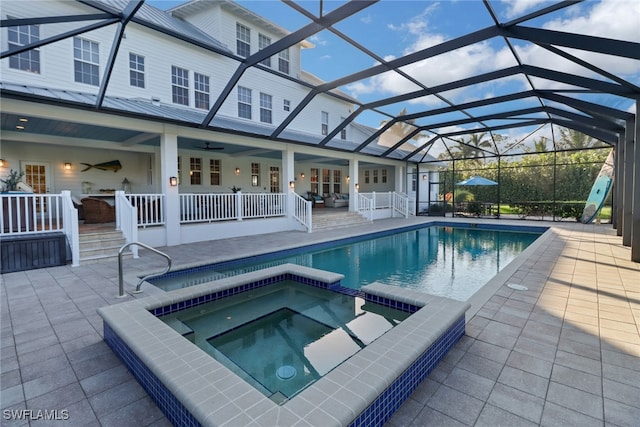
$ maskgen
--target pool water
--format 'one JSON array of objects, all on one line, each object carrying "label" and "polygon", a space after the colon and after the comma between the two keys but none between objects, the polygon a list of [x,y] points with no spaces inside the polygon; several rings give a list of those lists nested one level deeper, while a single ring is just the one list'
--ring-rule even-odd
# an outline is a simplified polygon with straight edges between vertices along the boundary
[{"label": "pool water", "polygon": [[264,256],[259,259],[243,260],[209,266],[184,273],[176,272],[151,281],[156,286],[168,291],[285,263],[291,263],[344,274],[343,286],[355,289],[377,281],[385,284],[409,288],[429,294],[465,301],[540,236],[541,232],[501,230],[439,226],[431,226],[380,237],[319,249],[299,249],[296,254]]},{"label": "pool water", "polygon": [[166,323],[274,401],[281,404],[317,380],[408,317],[408,313],[365,301],[360,298],[289,281],[284,282],[255,290],[160,317]]}]

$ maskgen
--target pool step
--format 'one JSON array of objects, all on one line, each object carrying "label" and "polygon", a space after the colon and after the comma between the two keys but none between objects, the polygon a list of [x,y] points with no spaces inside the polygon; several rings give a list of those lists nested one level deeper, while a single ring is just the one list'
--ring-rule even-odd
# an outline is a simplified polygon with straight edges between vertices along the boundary
[{"label": "pool step", "polygon": [[[364,224],[368,223],[368,220],[356,212],[345,211],[329,214],[325,213],[313,216],[313,231],[325,230],[330,229],[348,227],[355,225]],[[330,209],[329,207],[324,209]]]},{"label": "pool step", "polygon": [[[84,264],[102,262],[117,262],[118,253],[120,248],[127,242],[120,231],[103,231],[105,232],[86,233],[80,235],[80,263]],[[128,257],[131,257],[130,252],[123,254]]]}]

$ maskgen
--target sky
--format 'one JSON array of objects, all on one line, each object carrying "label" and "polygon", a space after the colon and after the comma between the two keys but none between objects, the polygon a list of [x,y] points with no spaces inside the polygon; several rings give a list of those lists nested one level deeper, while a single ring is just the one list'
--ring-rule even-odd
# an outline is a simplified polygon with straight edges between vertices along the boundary
[{"label": "sky", "polygon": [[[334,26],[384,60],[394,59],[493,25],[493,20],[481,0],[448,0],[438,1],[398,0],[382,0]],[[589,0],[527,22],[523,25],[561,31],[568,31],[611,38],[640,42],[640,0]],[[406,69],[421,82],[430,87],[517,64],[517,60],[502,38],[497,38],[468,46],[410,66]],[[362,53],[328,31],[323,31],[307,39],[316,47],[302,51],[302,68],[327,82],[376,65],[376,58]],[[343,91],[363,102],[389,97],[419,88],[415,84],[396,73],[389,72],[342,87]],[[239,4],[289,31],[295,31],[310,21],[282,2],[274,0],[238,0]],[[514,41],[514,47],[522,63],[547,67],[577,75],[593,76],[592,72],[530,43]],[[457,103],[529,89],[528,83],[522,77],[513,77],[443,94],[447,99]],[[625,59],[579,51],[571,51],[579,58],[609,71],[635,84],[640,86],[640,61]],[[490,0],[490,4],[499,20],[504,23],[558,2],[541,0]],[[403,108],[410,112],[440,107],[446,104],[432,96],[401,105],[392,105],[382,109],[389,114],[395,115]],[[605,99],[594,97],[594,101],[604,101],[610,106],[629,111],[634,103],[618,98]],[[370,114],[358,119],[375,128],[385,119],[384,115]],[[148,0],[147,3],[164,10],[183,3],[179,1]],[[295,2],[317,16],[321,2],[315,0]],[[336,0],[322,2],[325,14],[346,2]],[[533,83],[539,88],[557,88],[557,83],[539,80]],[[513,132],[528,132],[521,129]]]}]

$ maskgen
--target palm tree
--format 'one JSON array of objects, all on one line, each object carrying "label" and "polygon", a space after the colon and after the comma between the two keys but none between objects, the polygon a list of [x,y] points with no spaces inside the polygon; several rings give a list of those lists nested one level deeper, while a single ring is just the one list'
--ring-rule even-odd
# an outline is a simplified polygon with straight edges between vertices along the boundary
[{"label": "palm tree", "polygon": [[558,142],[558,149],[572,150],[577,149],[581,149],[593,147],[596,140],[589,136],[575,130],[571,129],[563,128],[559,128],[560,138]]},{"label": "palm tree", "polygon": [[548,152],[548,138],[544,136],[541,136],[539,140],[535,141],[534,140],[534,144],[533,148],[527,147],[525,149],[526,152],[532,152],[541,153]]},{"label": "palm tree", "polygon": [[[380,136],[378,144],[382,146],[389,147],[393,146],[416,130],[416,126],[414,125],[415,119],[412,120],[402,121],[396,122]],[[406,108],[403,108],[398,115],[399,118],[407,114]],[[381,127],[389,123],[386,120],[381,122]],[[416,134],[410,138],[410,140],[418,138],[419,134]],[[404,143],[400,148],[406,147]],[[410,146],[414,149],[416,147]]]},{"label": "palm tree", "polygon": [[451,147],[451,154],[453,158],[470,160],[481,163],[486,154],[485,149],[492,147],[491,142],[485,139],[484,138],[486,133],[477,134],[471,134],[468,141],[461,139],[458,141],[458,145]]}]

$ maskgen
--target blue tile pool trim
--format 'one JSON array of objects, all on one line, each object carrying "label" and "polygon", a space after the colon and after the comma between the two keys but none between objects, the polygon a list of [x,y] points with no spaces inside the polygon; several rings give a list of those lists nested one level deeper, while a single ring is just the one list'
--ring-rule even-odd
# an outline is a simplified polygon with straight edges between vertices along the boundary
[{"label": "blue tile pool trim", "polygon": [[320,250],[367,240],[396,234],[423,228],[436,227],[450,227],[466,229],[478,229],[502,231],[513,231],[543,234],[550,227],[538,226],[519,226],[499,224],[475,223],[467,223],[440,221],[435,221],[426,225],[420,224],[394,229],[387,230],[325,242],[302,246],[294,248],[241,258],[174,271],[150,279],[149,282],[153,284],[155,280],[159,280],[189,274],[195,272],[230,268],[236,265],[240,265],[248,263],[267,261],[271,259],[300,254],[302,252]]},{"label": "blue tile pool trim", "polygon": [[197,420],[151,371],[130,348],[113,330],[106,321],[104,324],[104,340],[125,365],[140,384],[173,425],[189,427],[198,427],[202,425]]},{"label": "blue tile pool trim", "polygon": [[378,297],[374,295],[367,294],[359,290],[342,287],[339,282],[329,283],[305,277],[290,273],[286,273],[220,291],[204,295],[169,305],[149,310],[155,317],[159,317],[200,305],[221,299],[287,280],[291,280],[298,283],[329,290],[340,293],[352,296],[361,297],[368,301],[406,312],[413,313],[421,308],[417,306],[401,302],[388,298]]},{"label": "blue tile pool trim", "polygon": [[453,346],[458,342],[465,332],[465,316],[461,315],[445,333],[441,336],[404,372],[368,407],[350,423],[348,427],[360,427],[383,426],[412,393],[436,366]]}]

